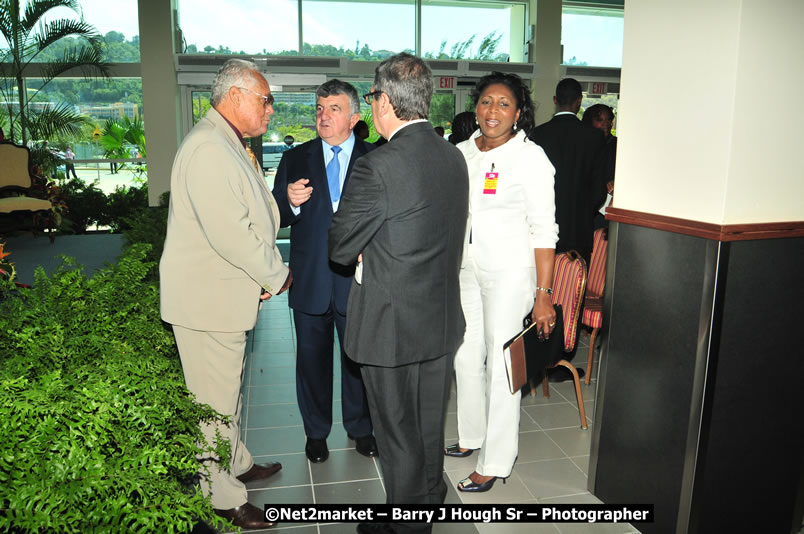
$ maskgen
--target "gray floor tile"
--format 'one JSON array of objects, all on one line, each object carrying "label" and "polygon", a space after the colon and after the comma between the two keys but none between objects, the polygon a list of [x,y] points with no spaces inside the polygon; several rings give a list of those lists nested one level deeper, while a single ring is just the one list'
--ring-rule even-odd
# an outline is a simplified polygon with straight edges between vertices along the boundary
[{"label": "gray floor tile", "polygon": [[455,413],[447,413],[446,415],[444,429],[445,443],[450,444],[458,441],[457,414]]},{"label": "gray floor tile", "polygon": [[266,456],[258,456],[254,458],[256,463],[278,462],[282,463],[282,468],[279,472],[265,480],[254,481],[247,484],[248,490],[307,485],[311,485],[311,478],[308,460],[303,453],[295,453],[293,454]]},{"label": "gray floor tile", "polygon": [[295,367],[272,367],[260,368],[254,367],[251,371],[250,376],[249,385],[254,386],[280,384],[288,384],[295,383]]},{"label": "gray floor tile", "polygon": [[291,403],[296,405],[297,401],[295,383],[289,384],[277,384],[265,386],[255,386],[247,387],[248,391],[248,399],[247,397],[248,406],[259,406],[269,404],[284,404]]},{"label": "gray floor tile", "polygon": [[588,477],[589,470],[589,466],[590,454],[585,455],[577,456],[570,457],[570,459],[584,474],[584,475]]},{"label": "gray floor tile", "polygon": [[[477,451],[470,456],[462,458],[451,457],[445,456],[444,463],[444,469],[447,471],[454,471],[461,472],[465,471],[465,475],[461,479],[470,474],[475,468],[477,461],[478,455]],[[454,440],[445,442],[451,444],[457,442]]]},{"label": "gray floor tile", "polygon": [[262,456],[303,452],[305,443],[305,437],[303,428],[300,426],[296,427],[287,427],[271,429],[262,429],[248,430],[246,435],[247,439],[246,443],[253,456]]},{"label": "gray floor tile", "polygon": [[523,408],[539,425],[543,429],[567,428],[576,426],[580,427],[580,418],[578,409],[574,406],[568,403],[561,404],[537,406],[527,406]]},{"label": "gray floor tile", "polygon": [[386,499],[385,493],[382,485],[379,479],[329,484],[320,484],[314,486],[316,503],[321,504],[340,504],[344,503],[363,504],[377,504],[384,503]]},{"label": "gray floor tile", "polygon": [[252,370],[269,369],[284,367],[288,367],[295,368],[296,364],[296,358],[295,353],[280,353],[276,352],[270,353],[261,352],[260,346],[256,346],[255,351],[248,360],[249,365],[248,370]]},{"label": "gray floor tile", "polygon": [[591,430],[584,430],[580,426],[571,428],[547,430],[546,433],[561,449],[567,456],[577,456],[589,453],[591,444]]},{"label": "gray floor tile", "polygon": [[517,466],[523,463],[563,458],[567,456],[565,452],[551,439],[545,431],[520,432],[519,443],[519,451],[517,461]]},{"label": "gray floor tile", "polygon": [[520,421],[519,428],[520,432],[532,431],[541,430],[541,427],[530,416],[527,411],[521,409],[520,417]]},{"label": "gray floor tile", "polygon": [[248,419],[248,429],[266,428],[296,426],[302,426],[302,419],[298,407],[295,403],[291,404],[275,404],[256,406],[250,403]]},{"label": "gray floor tile", "polygon": [[332,450],[326,462],[318,464],[310,464],[314,484],[354,481],[379,478],[379,473],[372,458],[365,457],[353,450]]},{"label": "gray floor tile", "polygon": [[579,494],[587,491],[587,479],[583,472],[568,458],[527,463],[516,466],[516,473],[521,479],[532,495],[540,501],[545,498]]}]

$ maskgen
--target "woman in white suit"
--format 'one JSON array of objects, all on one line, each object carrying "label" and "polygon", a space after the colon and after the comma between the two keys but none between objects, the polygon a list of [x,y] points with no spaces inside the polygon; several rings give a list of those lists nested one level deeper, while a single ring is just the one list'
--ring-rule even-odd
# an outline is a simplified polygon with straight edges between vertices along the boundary
[{"label": "woman in white suit", "polygon": [[480,79],[472,93],[479,128],[470,139],[457,145],[466,159],[470,183],[470,206],[464,257],[460,275],[462,305],[467,324],[464,340],[455,357],[459,442],[444,449],[447,456],[465,457],[480,449],[475,471],[457,485],[460,491],[481,492],[490,490],[496,479],[509,477],[517,456],[521,393],[510,394],[503,357],[503,344],[521,330],[523,317],[530,311],[533,320],[548,338],[555,324],[555,313],[551,300],[555,243],[558,239],[554,199],[554,168],[542,149],[526,137],[534,124],[533,107],[528,88],[517,75],[495,72]]}]

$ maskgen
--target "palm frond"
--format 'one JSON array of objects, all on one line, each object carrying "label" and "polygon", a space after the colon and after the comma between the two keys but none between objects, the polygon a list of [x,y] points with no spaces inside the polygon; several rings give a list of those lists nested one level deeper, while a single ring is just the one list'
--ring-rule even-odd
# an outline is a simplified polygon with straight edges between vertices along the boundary
[{"label": "palm frond", "polygon": [[45,49],[54,43],[66,37],[73,37],[85,40],[93,48],[100,48],[102,40],[96,29],[91,25],[82,20],[58,19],[46,23],[42,23],[32,37],[32,41],[36,43],[37,49],[37,53]]},{"label": "palm frond", "polygon": [[87,122],[87,118],[76,112],[70,104],[64,103],[60,103],[53,106],[49,106],[42,110],[38,111],[32,108],[28,109],[28,126],[31,137],[35,139],[47,139],[52,138],[58,135],[78,135],[81,130],[81,126]]},{"label": "palm frond", "polygon": [[103,52],[90,47],[74,48],[65,49],[63,55],[59,60],[43,65],[41,72],[41,76],[43,80],[43,86],[56,77],[61,75],[71,70],[76,69],[80,71],[82,76],[85,80],[93,80],[99,78],[108,78],[110,75],[110,63],[105,61]]},{"label": "palm frond", "polygon": [[[64,7],[70,9],[80,16],[79,5],[78,0],[29,0],[26,5],[23,16],[20,22],[21,27],[27,30],[29,34],[43,17],[51,10],[60,7]],[[15,0],[15,3],[19,9],[19,0]]]}]

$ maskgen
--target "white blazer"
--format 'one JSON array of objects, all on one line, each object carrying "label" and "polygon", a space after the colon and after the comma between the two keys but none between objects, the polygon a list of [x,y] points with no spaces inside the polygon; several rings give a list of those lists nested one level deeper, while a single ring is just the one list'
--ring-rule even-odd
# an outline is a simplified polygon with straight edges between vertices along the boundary
[{"label": "white blazer", "polygon": [[[467,257],[466,248],[471,237],[473,259],[482,270],[497,271],[513,268],[535,267],[534,248],[554,248],[558,238],[558,227],[555,218],[554,183],[555,170],[541,147],[526,138],[524,132],[520,131],[503,145],[486,152],[480,152],[474,140],[482,134],[478,129],[471,138],[457,145],[466,159],[470,184],[470,203],[464,254],[464,263]],[[497,172],[496,184],[487,181],[487,173]]]}]

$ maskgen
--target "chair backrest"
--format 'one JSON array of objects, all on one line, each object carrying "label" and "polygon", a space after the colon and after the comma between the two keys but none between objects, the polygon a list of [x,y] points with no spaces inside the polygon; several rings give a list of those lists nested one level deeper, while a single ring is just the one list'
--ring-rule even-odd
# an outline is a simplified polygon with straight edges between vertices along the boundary
[{"label": "chair backrest", "polygon": [[571,352],[574,348],[575,342],[577,337],[576,333],[586,286],[587,270],[585,261],[575,250],[555,255],[552,304],[562,305],[564,324],[564,352]]},{"label": "chair backrest", "polygon": [[607,246],[606,229],[600,228],[594,232],[594,241],[589,268],[588,269],[587,292],[589,296],[602,296],[605,284],[605,272],[607,257]]},{"label": "chair backrest", "polygon": [[29,164],[30,158],[30,153],[27,147],[21,146],[8,142],[0,142],[0,161],[3,163],[0,166],[0,189],[8,187],[18,189],[27,189],[31,187],[32,183]]}]

